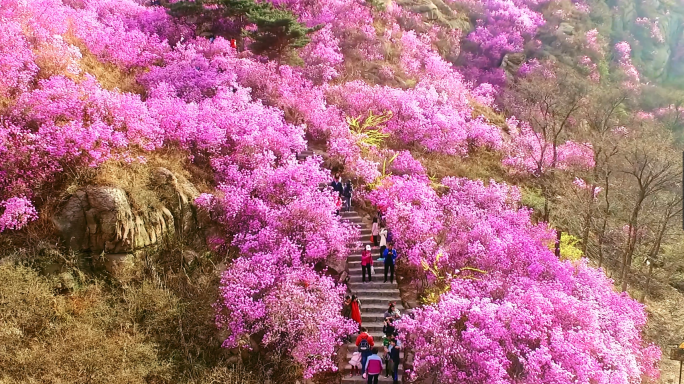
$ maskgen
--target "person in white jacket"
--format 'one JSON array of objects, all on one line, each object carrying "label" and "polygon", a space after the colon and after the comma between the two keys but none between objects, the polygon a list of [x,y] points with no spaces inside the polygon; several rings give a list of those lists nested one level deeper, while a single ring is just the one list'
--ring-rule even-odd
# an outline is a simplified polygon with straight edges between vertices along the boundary
[{"label": "person in white jacket", "polygon": [[373,218],[371,233],[372,233],[372,240],[373,246],[378,246],[379,242],[379,227],[378,220],[377,218]]},{"label": "person in white jacket", "polygon": [[387,229],[383,226],[382,226],[379,232],[379,233],[380,242],[379,240],[380,251],[381,256],[386,248],[387,242]]}]

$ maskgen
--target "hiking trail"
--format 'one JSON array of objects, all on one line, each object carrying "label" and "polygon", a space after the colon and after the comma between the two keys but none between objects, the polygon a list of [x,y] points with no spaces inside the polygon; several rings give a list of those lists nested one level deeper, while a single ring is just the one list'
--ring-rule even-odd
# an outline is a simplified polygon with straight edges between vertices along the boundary
[{"label": "hiking trail", "polygon": [[[384,353],[382,342],[383,334],[383,315],[388,307],[388,302],[393,301],[403,317],[408,314],[402,303],[400,292],[397,282],[397,272],[395,268],[394,282],[383,283],[384,277],[384,263],[377,260],[380,256],[380,248],[373,246],[370,241],[371,227],[363,222],[362,218],[356,211],[340,212],[341,220],[347,221],[355,225],[359,230],[359,240],[362,244],[361,249],[352,249],[347,259],[347,270],[349,278],[348,286],[352,294],[357,295],[361,305],[362,326],[366,327],[374,340],[375,346],[381,350],[377,355],[383,357]],[[358,350],[355,342],[358,332],[352,335],[352,341],[346,344],[346,357],[341,371],[343,384],[366,384],[367,380],[363,378],[358,374],[353,377],[349,376],[351,369],[349,362],[353,353]],[[373,265],[376,272],[372,277],[372,281],[364,284],[362,280],[361,263],[361,253],[367,244],[372,246]],[[402,383],[402,374],[404,370],[404,353],[403,348],[400,354],[400,362],[398,372],[398,382]],[[301,161],[317,153],[308,148],[297,155],[297,159]],[[377,382],[382,383],[393,383],[392,375],[386,379],[384,368]]]}]

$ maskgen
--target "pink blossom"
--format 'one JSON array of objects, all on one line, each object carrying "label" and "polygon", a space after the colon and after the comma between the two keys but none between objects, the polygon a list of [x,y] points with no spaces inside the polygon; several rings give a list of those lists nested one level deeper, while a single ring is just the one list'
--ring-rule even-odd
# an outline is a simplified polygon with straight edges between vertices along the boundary
[{"label": "pink blossom", "polygon": [[38,218],[37,211],[29,200],[24,197],[13,197],[1,202],[0,201],[0,206],[4,207],[4,210],[0,216],[0,233],[8,229],[14,230],[18,230],[24,227],[28,222],[36,220]]}]

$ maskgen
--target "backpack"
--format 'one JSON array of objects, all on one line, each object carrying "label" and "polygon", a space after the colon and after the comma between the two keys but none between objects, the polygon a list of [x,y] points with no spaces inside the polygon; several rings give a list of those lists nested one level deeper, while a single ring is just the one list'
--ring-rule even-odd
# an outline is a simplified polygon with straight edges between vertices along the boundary
[{"label": "backpack", "polygon": [[359,351],[368,351],[370,348],[370,346],[367,338],[365,338],[361,340],[359,344]]}]

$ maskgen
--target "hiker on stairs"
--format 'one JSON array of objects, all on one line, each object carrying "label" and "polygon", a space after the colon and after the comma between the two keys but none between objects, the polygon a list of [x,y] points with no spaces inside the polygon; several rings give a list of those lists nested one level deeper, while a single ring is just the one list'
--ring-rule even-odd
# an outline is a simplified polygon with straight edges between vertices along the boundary
[{"label": "hiker on stairs", "polygon": [[360,308],[360,303],[356,295],[352,295],[351,300],[351,318],[358,323],[360,328],[362,322]]},{"label": "hiker on stairs", "polygon": [[372,234],[371,238],[373,239],[371,241],[374,246],[378,246],[379,242],[379,229],[378,218],[376,217],[377,218],[373,218],[372,228],[371,232]]},{"label": "hiker on stairs", "polygon": [[343,193],[343,189],[344,189],[342,182],[342,177],[337,174],[335,174],[335,175],[331,184],[330,184],[332,188],[337,194],[341,198]]},{"label": "hiker on stairs", "polygon": [[361,262],[362,270],[362,282],[365,283],[366,281],[366,274],[368,274],[368,281],[372,283],[372,277],[371,272],[373,261],[371,251],[371,246],[367,244],[365,249],[362,253],[362,258]]},{"label": "hiker on stairs", "polygon": [[396,330],[394,323],[394,319],[392,318],[386,318],[383,324],[383,332],[388,339]]},{"label": "hiker on stairs", "polygon": [[394,302],[390,301],[388,305],[388,309],[383,315],[384,319],[392,318],[396,320],[400,319],[400,314],[398,310],[397,310]]},{"label": "hiker on stairs", "polygon": [[389,362],[392,366],[391,368],[393,380],[393,384],[398,384],[398,369],[400,362],[400,348],[397,344],[397,340],[390,340],[389,353]]},{"label": "hiker on stairs", "polygon": [[386,248],[382,255],[384,259],[384,282],[387,283],[387,278],[388,270],[390,273],[390,283],[393,283],[394,277],[395,263],[397,256],[397,252],[393,248],[393,244],[389,242],[387,250]]},{"label": "hiker on stairs", "polygon": [[347,180],[346,184],[343,189],[344,207],[344,211],[351,211],[351,203],[353,191],[353,187],[351,183],[351,180]]},{"label": "hiker on stairs", "polygon": [[372,336],[367,333],[367,329],[365,327],[361,327],[361,332],[357,338],[356,343],[355,343],[361,353],[361,373],[364,374],[367,360],[371,353],[371,350],[374,346],[374,341]]},{"label": "hiker on stairs", "polygon": [[366,372],[368,379],[367,384],[377,384],[379,376],[382,371],[383,367],[383,363],[381,357],[377,356],[378,348],[372,348],[372,354],[367,358],[365,366],[363,368]]},{"label": "hiker on stairs", "polygon": [[384,252],[386,248],[387,242],[387,235],[388,233],[387,228],[383,225],[382,224],[379,233],[380,242],[379,240],[380,252],[381,256]]}]

